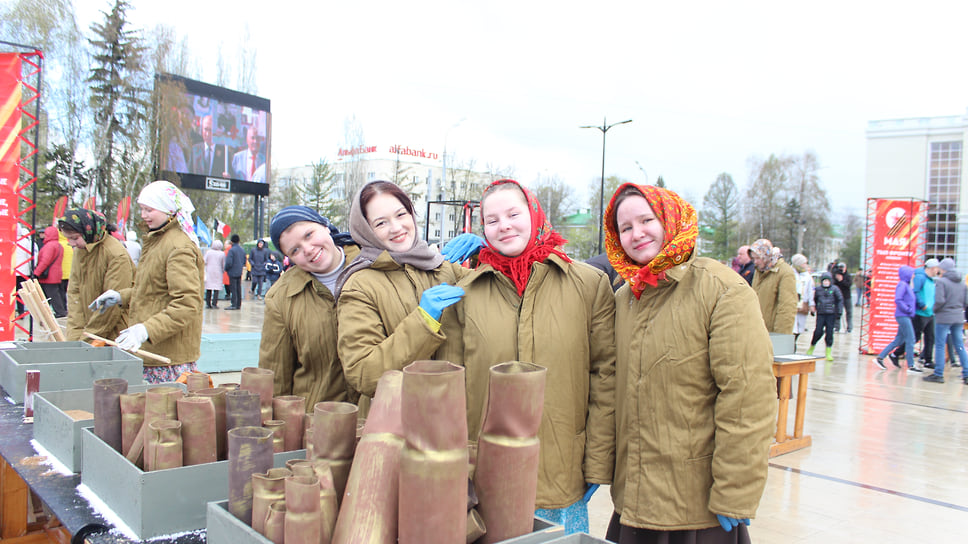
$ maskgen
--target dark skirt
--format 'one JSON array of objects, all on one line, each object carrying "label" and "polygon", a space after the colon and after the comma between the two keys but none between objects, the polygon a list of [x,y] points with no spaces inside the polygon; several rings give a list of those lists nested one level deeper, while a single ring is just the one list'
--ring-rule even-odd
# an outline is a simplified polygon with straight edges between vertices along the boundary
[{"label": "dark skirt", "polygon": [[606,540],[621,544],[750,544],[750,539],[747,527],[742,524],[727,533],[720,525],[704,529],[666,531],[638,528],[621,525],[619,513],[613,513],[606,534]]}]

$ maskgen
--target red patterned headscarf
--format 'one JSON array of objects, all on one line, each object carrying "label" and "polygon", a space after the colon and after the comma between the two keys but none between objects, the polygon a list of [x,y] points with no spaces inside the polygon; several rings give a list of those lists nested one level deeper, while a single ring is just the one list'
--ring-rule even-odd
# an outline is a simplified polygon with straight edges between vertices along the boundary
[{"label": "red patterned headscarf", "polygon": [[[606,210],[604,220],[606,251],[610,262],[618,274],[628,282],[634,295],[638,298],[647,286],[656,286],[658,281],[665,278],[665,271],[688,260],[694,250],[698,234],[698,221],[695,209],[678,195],[668,189],[647,185],[639,185],[627,183],[619,187],[613,196]],[[665,228],[663,248],[650,262],[643,265],[632,260],[626,253],[621,244],[619,234],[616,230],[616,216],[615,200],[628,187],[634,187],[646,198],[656,217]]]},{"label": "red patterned headscarf", "polygon": [[535,196],[516,181],[508,179],[496,181],[486,188],[482,197],[482,203],[490,191],[500,185],[513,184],[523,193],[528,205],[531,221],[531,235],[527,246],[519,256],[511,257],[503,255],[493,248],[485,238],[486,246],[479,252],[479,262],[490,265],[510,279],[517,289],[519,296],[523,294],[527,285],[533,263],[542,262],[551,254],[557,255],[567,262],[572,262],[561,248],[568,241],[552,228]]}]

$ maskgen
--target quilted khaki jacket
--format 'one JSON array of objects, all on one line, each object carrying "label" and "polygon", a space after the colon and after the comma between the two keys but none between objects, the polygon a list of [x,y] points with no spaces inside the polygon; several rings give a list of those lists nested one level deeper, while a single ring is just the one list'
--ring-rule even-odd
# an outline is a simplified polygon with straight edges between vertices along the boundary
[{"label": "quilted khaki jacket", "polygon": [[84,331],[112,340],[116,339],[121,330],[128,326],[127,310],[118,306],[109,307],[104,313],[88,309],[88,305],[107,289],[119,291],[132,287],[134,275],[134,265],[125,247],[114,237],[106,233],[101,240],[87,244],[85,249],[72,249],[74,255],[67,295],[68,308],[67,331],[66,337],[68,341],[85,340]]},{"label": "quilted khaki jacket", "polygon": [[736,518],[753,518],[766,482],[769,446],[776,422],[777,399],[772,369],[772,345],[759,312],[755,294],[741,277],[717,261],[695,257],[667,271],[667,278],[635,299],[626,285],[616,293],[616,400],[617,444],[615,478],[610,492],[623,525],[665,531],[698,529],[717,526],[716,513]]},{"label": "quilted khaki jacket", "polygon": [[[148,331],[149,338],[140,349],[170,358],[172,366],[197,361],[200,355],[204,266],[200,250],[182,230],[178,222],[172,220],[158,230],[147,232],[143,238],[142,254],[136,269],[134,286],[121,291],[122,305],[129,310],[129,324],[143,323]],[[165,366],[153,359],[144,359],[144,366]]]},{"label": "quilted khaki jacket", "polygon": [[[274,370],[274,396],[293,395],[305,397],[308,412],[319,401],[355,401],[358,396],[348,388],[337,353],[337,329],[336,302],[330,290],[307,272],[297,267],[293,267],[286,271],[267,293],[258,366]],[[347,264],[359,253],[358,246],[343,246]]]},{"label": "quilted khaki jacket", "polygon": [[776,265],[766,272],[756,271],[753,279],[752,287],[758,298],[762,317],[769,332],[784,334],[793,334],[798,298],[796,284],[796,274],[792,267],[781,258]]},{"label": "quilted khaki jacket", "polygon": [[445,308],[440,319],[441,327],[439,331],[433,331],[418,309],[421,296],[424,290],[445,282],[455,286],[458,279],[471,271],[445,261],[436,270],[424,271],[409,265],[399,265],[387,252],[383,252],[370,267],[354,273],[344,284],[337,303],[338,329],[338,354],[350,387],[368,397],[373,397],[379,377],[387,370],[400,370],[415,360],[434,359],[438,348],[450,339],[460,340],[453,306]]},{"label": "quilted khaki jacket", "polygon": [[[614,396],[615,384],[614,297],[606,275],[586,264],[566,261],[553,254],[543,262],[534,264],[525,292],[520,297],[515,287],[505,275],[486,264],[459,283],[466,291],[464,299],[456,305],[458,321],[463,332],[461,344],[449,344],[441,351],[447,359],[466,367],[469,439],[477,440],[486,399],[490,366],[514,360],[534,363],[547,368],[543,412],[539,431],[540,453],[536,507],[541,508],[561,508],[579,501],[585,490],[585,483],[611,484],[614,460]],[[463,354],[451,356],[448,350],[455,345],[462,345]]]}]

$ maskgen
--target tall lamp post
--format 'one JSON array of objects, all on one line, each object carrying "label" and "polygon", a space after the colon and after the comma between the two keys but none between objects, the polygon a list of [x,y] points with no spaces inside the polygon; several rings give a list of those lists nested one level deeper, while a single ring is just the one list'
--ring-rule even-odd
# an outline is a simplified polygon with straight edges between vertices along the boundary
[{"label": "tall lamp post", "polygon": [[604,219],[603,214],[604,201],[605,161],[605,152],[606,134],[608,130],[615,126],[632,122],[631,119],[611,124],[607,124],[607,118],[603,118],[603,124],[600,126],[588,125],[590,126],[581,126],[578,128],[592,128],[600,130],[603,136],[602,153],[602,164],[600,190],[599,223],[599,231],[597,251],[600,255],[603,250],[603,223]]}]

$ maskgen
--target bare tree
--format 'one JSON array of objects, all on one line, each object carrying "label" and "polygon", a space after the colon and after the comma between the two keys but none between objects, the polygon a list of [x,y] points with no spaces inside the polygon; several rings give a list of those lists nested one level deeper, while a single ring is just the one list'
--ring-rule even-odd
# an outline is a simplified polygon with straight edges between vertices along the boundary
[{"label": "bare tree", "polygon": [[781,233],[784,209],[788,196],[789,167],[792,161],[788,158],[771,155],[765,160],[750,158],[751,179],[745,193],[743,230],[748,239],[766,238],[775,242],[783,237]]},{"label": "bare tree", "polygon": [[529,187],[539,201],[550,223],[556,228],[560,226],[563,218],[569,213],[573,205],[574,197],[574,188],[563,181],[558,175],[539,176],[538,180]]},{"label": "bare tree", "polygon": [[332,169],[325,159],[321,159],[311,165],[312,171],[310,179],[298,187],[298,192],[301,202],[308,207],[312,208],[322,215],[330,218],[334,216],[334,213],[339,212],[341,206],[340,199],[336,195],[336,178]]}]

